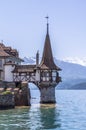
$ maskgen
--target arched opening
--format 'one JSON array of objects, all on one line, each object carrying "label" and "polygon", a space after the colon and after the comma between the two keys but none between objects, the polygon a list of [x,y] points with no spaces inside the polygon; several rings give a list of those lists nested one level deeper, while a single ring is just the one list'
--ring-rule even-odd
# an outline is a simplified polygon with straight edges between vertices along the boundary
[{"label": "arched opening", "polygon": [[32,83],[28,83],[28,87],[30,88],[31,100],[31,104],[38,104],[40,101],[40,91],[36,85]]}]

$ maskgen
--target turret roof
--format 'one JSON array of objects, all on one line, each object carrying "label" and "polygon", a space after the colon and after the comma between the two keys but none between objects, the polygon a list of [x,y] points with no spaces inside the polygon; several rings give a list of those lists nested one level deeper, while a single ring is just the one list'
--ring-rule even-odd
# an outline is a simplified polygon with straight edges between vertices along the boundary
[{"label": "turret roof", "polygon": [[44,47],[43,54],[41,62],[39,66],[41,69],[49,69],[62,70],[57,66],[56,65],[54,62],[52,51],[50,40],[49,33],[49,25],[47,22],[47,34],[46,35]]}]

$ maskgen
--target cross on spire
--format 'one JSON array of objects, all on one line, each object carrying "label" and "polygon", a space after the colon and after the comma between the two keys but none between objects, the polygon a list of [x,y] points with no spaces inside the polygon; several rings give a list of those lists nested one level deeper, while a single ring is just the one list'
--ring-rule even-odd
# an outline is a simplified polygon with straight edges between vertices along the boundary
[{"label": "cross on spire", "polygon": [[54,62],[52,51],[50,39],[49,34],[49,29],[48,25],[49,27],[48,18],[50,17],[46,16],[48,17],[44,17],[47,19],[47,34],[45,40],[43,53],[41,62],[39,66],[42,70],[59,70],[61,69],[57,66],[56,65]]},{"label": "cross on spire", "polygon": [[49,16],[44,17],[47,19],[47,35],[49,31],[49,25],[48,20],[49,22],[48,18],[49,20]]}]

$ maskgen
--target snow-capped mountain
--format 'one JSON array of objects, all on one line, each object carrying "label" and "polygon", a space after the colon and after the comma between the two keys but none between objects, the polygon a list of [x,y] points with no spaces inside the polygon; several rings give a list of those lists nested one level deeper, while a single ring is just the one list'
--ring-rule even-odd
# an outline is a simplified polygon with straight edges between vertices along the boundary
[{"label": "snow-capped mountain", "polygon": [[[68,57],[61,60],[60,61],[67,62],[67,63],[79,64],[79,65],[86,66],[86,58],[78,58],[78,57],[74,57],[72,58],[72,57]],[[23,64],[35,64],[36,63],[36,58],[35,57],[25,57],[23,59],[24,60],[24,63]],[[53,59],[57,60],[56,58]],[[40,59],[41,59],[41,58]],[[58,61],[59,61],[59,60]]]},{"label": "snow-capped mountain", "polygon": [[[81,63],[81,60],[77,60],[71,59],[73,60],[69,59],[71,60],[57,60],[55,57],[54,60],[57,66],[58,66],[63,70],[59,72],[60,75],[62,79],[62,80],[61,84],[60,82],[57,88],[64,89],[69,89],[73,88],[74,89],[73,85],[74,86],[75,86],[76,88],[78,83],[79,85],[84,83],[85,86],[83,88],[86,88],[86,62],[84,59]],[[25,57],[23,58],[24,62],[23,64],[36,64],[36,58],[32,57]],[[82,89],[82,88],[78,87],[81,89]]]},{"label": "snow-capped mountain", "polygon": [[23,58],[24,62],[21,64],[35,64],[36,62],[36,58],[34,57],[25,57]]},{"label": "snow-capped mountain", "polygon": [[[64,77],[64,79],[67,78],[85,78],[86,76],[86,71],[85,60],[82,62],[78,62],[78,63],[75,62],[80,60],[71,60],[71,58],[69,62],[69,60],[57,60],[55,57],[54,60],[57,66],[58,66],[63,70],[60,72],[62,77]],[[36,58],[34,57],[27,57],[29,58],[25,57],[23,58],[24,62],[23,64],[36,64]],[[83,67],[81,63],[85,63],[84,64]]]},{"label": "snow-capped mountain", "polygon": [[79,64],[83,66],[86,66],[86,58],[80,58],[76,57],[74,58],[70,57],[66,57],[68,58],[63,59],[63,61],[71,63]]}]

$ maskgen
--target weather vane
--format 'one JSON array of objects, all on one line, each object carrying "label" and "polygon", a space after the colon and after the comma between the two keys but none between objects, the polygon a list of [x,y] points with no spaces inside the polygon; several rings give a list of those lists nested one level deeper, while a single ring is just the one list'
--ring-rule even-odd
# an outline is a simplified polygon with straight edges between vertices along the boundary
[{"label": "weather vane", "polygon": [[44,17],[47,19],[47,24],[48,22],[49,16]]}]

